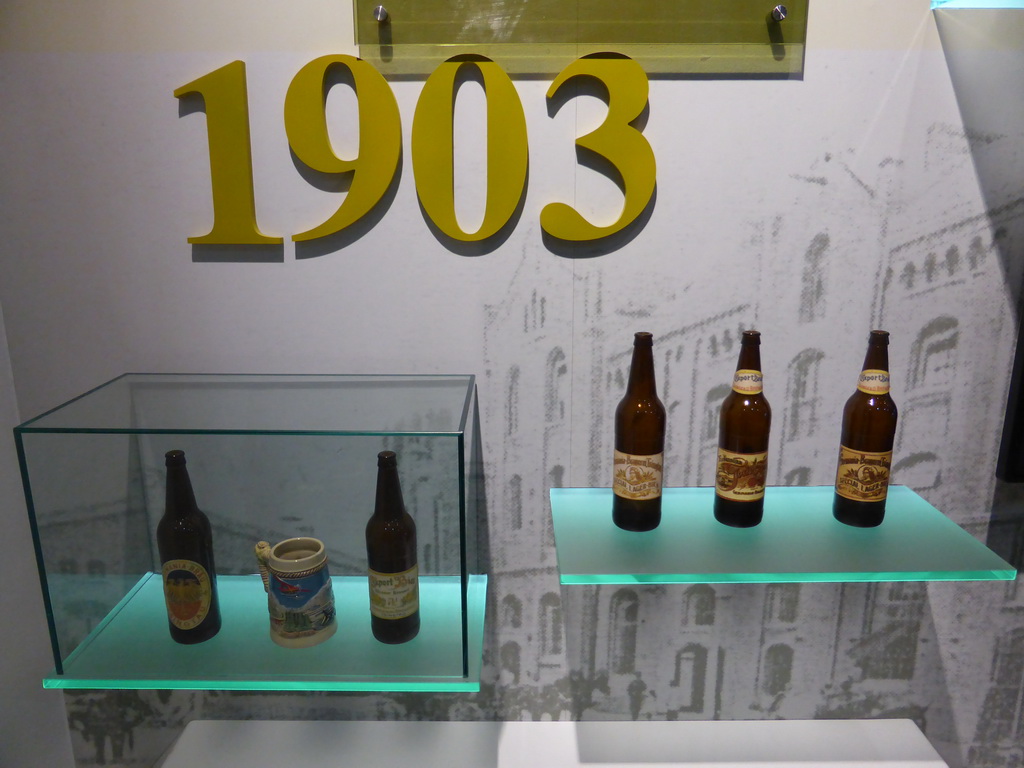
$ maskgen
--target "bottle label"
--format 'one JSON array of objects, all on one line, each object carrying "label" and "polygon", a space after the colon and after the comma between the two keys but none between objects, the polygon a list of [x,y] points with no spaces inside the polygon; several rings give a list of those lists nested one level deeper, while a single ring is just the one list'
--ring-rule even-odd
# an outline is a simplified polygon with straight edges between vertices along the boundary
[{"label": "bottle label", "polygon": [[614,450],[614,461],[613,492],[619,497],[631,500],[650,500],[661,496],[663,476],[663,453],[648,455],[633,455]]},{"label": "bottle label", "polygon": [[755,501],[764,497],[767,472],[767,451],[749,454],[735,453],[719,448],[716,478],[716,494],[725,499],[736,501]]},{"label": "bottle label", "polygon": [[761,371],[745,369],[740,369],[735,372],[733,380],[732,389],[739,394],[752,395],[761,393],[763,390],[762,382],[763,378]]},{"label": "bottle label", "polygon": [[858,390],[870,395],[881,395],[890,392],[890,379],[889,372],[882,370],[866,369],[861,372],[858,383]]},{"label": "bottle label", "polygon": [[385,573],[369,570],[369,593],[371,614],[381,619],[392,620],[402,619],[412,615],[419,610],[418,581],[418,564],[400,573]]},{"label": "bottle label", "polygon": [[202,565],[191,560],[175,559],[163,563],[162,574],[165,598],[169,619],[172,625],[183,630],[195,629],[205,619],[209,612],[212,599],[212,586],[209,574]]},{"label": "bottle label", "polygon": [[892,451],[880,452],[855,451],[841,445],[835,487],[836,493],[850,500],[866,502],[885,501],[889,480]]}]

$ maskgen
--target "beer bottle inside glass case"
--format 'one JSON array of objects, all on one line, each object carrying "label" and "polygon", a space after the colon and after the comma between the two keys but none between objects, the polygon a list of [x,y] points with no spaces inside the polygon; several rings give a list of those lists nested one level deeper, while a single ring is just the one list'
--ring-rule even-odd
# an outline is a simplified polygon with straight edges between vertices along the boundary
[{"label": "beer bottle inside glass case", "polygon": [[157,540],[170,633],[175,641],[184,644],[195,644],[212,638],[222,628],[217,589],[211,527],[207,516],[198,508],[186,465],[185,453],[180,450],[170,450],[165,455],[166,477],[165,511],[157,527]]},{"label": "beer bottle inside glass case", "polygon": [[368,577],[372,633],[379,642],[394,644],[407,642],[417,636],[420,628],[419,591],[416,524],[405,508],[398,471],[397,458],[395,451],[383,451],[378,454],[378,470],[374,511],[366,526],[365,535],[369,570]]}]

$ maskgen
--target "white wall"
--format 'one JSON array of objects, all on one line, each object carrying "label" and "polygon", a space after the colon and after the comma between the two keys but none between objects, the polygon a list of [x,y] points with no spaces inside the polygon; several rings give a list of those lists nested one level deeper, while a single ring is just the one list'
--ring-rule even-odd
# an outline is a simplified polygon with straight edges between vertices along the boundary
[{"label": "white wall", "polygon": [[53,669],[53,660],[25,505],[11,430],[19,421],[2,314],[0,306],[0,427],[6,439],[0,441],[0,538],[5,543],[5,572],[10,578],[12,588],[0,590],[0,615],[9,617],[0,628],[0,654],[4,658],[0,668],[0,765],[30,768],[59,768],[73,764],[63,699],[59,691],[44,691],[40,680]]},{"label": "white wall", "polygon": [[[906,480],[956,520],[985,531],[1015,325],[1011,312],[1019,273],[1021,175],[1007,174],[1000,189],[982,188],[975,168],[1014,164],[1024,125],[981,140],[966,130],[928,0],[812,0],[804,78],[790,81],[654,79],[647,135],[658,162],[658,198],[647,226],[622,247],[591,258],[569,259],[546,248],[537,220],[543,205],[560,199],[605,222],[617,215],[618,192],[608,180],[576,164],[573,138],[601,121],[602,104],[584,96],[547,115],[546,80],[516,80],[530,136],[530,180],[521,218],[506,242],[474,257],[453,253],[431,235],[417,204],[410,158],[410,126],[422,82],[395,82],[405,146],[398,193],[379,221],[352,244],[315,258],[296,260],[291,242],[277,264],[195,263],[186,237],[206,232],[211,222],[205,117],[180,114],[173,90],[237,58],[247,65],[258,219],[264,232],[286,236],[318,224],[338,205],[334,196],[307,185],[291,163],[281,115],[288,82],[303,64],[324,53],[353,52],[349,3],[192,2],[161,6],[114,0],[72,5],[51,1],[6,3],[0,19],[0,148],[0,294],[20,417],[26,419],[124,371],[233,372],[450,372],[479,374],[496,594],[557,592],[545,498],[553,476],[567,485],[604,485],[613,388],[606,378],[641,325],[663,340],[659,385],[677,406],[669,484],[709,484],[701,429],[705,388],[729,377],[735,353],[707,351],[742,324],[762,330],[767,392],[776,409],[772,483],[805,466],[811,484],[830,484],[838,413],[854,379],[868,329],[882,324],[893,333],[894,394],[903,401],[904,456],[931,452],[946,481],[937,485],[907,469]],[[892,693],[898,702],[930,702],[935,740],[955,765],[974,738],[996,639],[972,633],[968,655],[945,652],[962,641],[956,626],[1004,610],[1003,593],[981,592],[953,619],[938,619],[950,679],[976,680],[963,705],[949,702],[942,669],[923,670]],[[481,91],[471,83],[456,104],[459,214],[479,217],[483,123]],[[955,319],[959,342],[949,375],[931,390],[911,392],[917,338],[937,314]],[[788,365],[806,349],[823,350],[813,433],[798,442],[780,437],[792,400]],[[521,644],[525,671],[517,684],[492,667],[498,686],[537,688],[565,675],[565,660],[545,658],[528,631],[497,624],[491,642]],[[976,240],[985,257],[962,272],[905,288],[899,277],[955,250],[962,266]],[[828,701],[817,668],[808,666],[794,687],[787,716],[812,716]],[[339,153],[353,152],[351,96],[342,90],[328,101]],[[2,539],[30,547],[21,504],[8,504],[0,521]],[[727,717],[762,716],[738,672],[727,701]],[[513,368],[521,372],[518,431],[509,432],[507,390]],[[808,287],[809,252],[824,248],[819,298]],[[5,637],[2,650],[32,667],[29,650]],[[645,675],[670,677],[669,662],[651,657]],[[927,403],[948,396],[941,425]],[[545,367],[563,360],[568,368],[564,382]],[[2,455],[3,477],[16,478],[13,458]],[[545,410],[552,398],[566,407],[564,419]],[[514,477],[523,481],[524,497],[509,496]],[[513,511],[524,516],[524,530],[509,528]],[[26,572],[23,591],[35,594],[35,574]],[[256,707],[287,706],[267,696]]]}]

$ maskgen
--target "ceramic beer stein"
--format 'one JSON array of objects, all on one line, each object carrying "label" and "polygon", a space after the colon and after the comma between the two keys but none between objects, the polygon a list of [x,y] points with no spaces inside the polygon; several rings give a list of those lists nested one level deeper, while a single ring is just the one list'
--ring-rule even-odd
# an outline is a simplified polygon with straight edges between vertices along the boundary
[{"label": "ceramic beer stein", "polygon": [[324,543],[313,537],[299,537],[284,540],[272,546],[264,540],[256,544],[255,551],[264,585],[267,592],[271,640],[284,647],[297,648],[313,646],[329,638],[337,629],[334,599]]}]

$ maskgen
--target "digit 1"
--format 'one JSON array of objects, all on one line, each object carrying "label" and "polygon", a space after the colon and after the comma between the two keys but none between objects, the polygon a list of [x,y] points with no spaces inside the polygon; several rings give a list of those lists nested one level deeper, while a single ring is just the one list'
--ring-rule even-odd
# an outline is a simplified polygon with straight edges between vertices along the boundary
[{"label": "digit 1", "polygon": [[207,235],[188,237],[188,242],[195,244],[211,244],[258,245],[283,243],[282,238],[261,234],[256,223],[245,65],[243,61],[235,61],[174,90],[174,96],[179,99],[196,93],[203,99],[206,114],[214,217],[213,227]]}]

